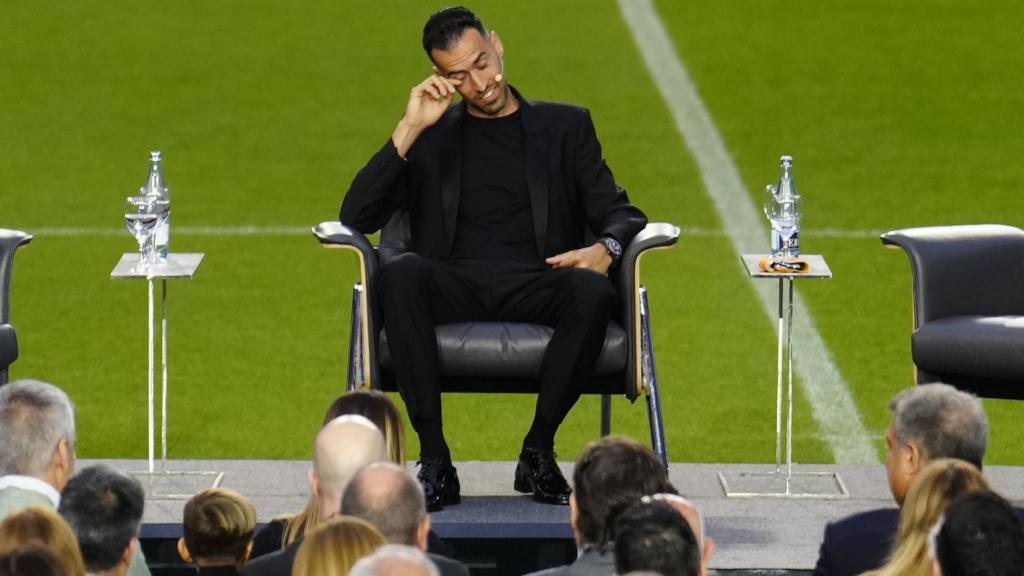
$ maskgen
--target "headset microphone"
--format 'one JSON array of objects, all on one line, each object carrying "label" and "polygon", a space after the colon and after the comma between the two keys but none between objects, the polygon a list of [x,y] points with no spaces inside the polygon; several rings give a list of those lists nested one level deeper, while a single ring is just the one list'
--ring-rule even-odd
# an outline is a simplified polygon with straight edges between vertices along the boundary
[{"label": "headset microphone", "polygon": [[501,72],[495,76],[494,81],[498,83],[500,83],[504,78],[503,74],[504,70],[504,68],[503,59],[500,59]]}]

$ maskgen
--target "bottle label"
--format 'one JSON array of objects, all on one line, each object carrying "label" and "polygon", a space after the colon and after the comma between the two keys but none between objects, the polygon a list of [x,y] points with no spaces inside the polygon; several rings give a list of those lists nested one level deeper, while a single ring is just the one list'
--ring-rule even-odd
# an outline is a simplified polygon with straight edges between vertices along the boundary
[{"label": "bottle label", "polygon": [[773,227],[771,241],[771,253],[773,257],[797,257],[800,252],[800,234],[798,229],[789,230],[787,234]]}]

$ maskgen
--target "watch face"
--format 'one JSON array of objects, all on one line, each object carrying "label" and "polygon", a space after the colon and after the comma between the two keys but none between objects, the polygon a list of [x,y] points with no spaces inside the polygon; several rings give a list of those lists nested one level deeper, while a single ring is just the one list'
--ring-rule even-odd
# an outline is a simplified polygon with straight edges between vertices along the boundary
[{"label": "watch face", "polygon": [[621,246],[618,241],[612,238],[606,238],[602,239],[602,243],[606,246],[611,256],[616,259],[620,257],[622,251]]}]

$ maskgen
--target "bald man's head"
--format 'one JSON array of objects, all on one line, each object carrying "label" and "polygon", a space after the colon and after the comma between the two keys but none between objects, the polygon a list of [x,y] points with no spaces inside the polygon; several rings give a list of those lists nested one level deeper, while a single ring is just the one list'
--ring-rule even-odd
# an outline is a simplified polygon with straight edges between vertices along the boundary
[{"label": "bald man's head", "polygon": [[415,546],[425,550],[429,521],[426,512],[424,495],[420,484],[407,470],[389,462],[380,462],[368,466],[358,471],[346,488],[341,501],[341,514],[359,517],[373,524],[390,543]]},{"label": "bald man's head", "polygon": [[382,433],[373,423],[364,417],[355,415],[345,415],[328,422],[317,436],[314,447],[313,468],[311,479],[320,501],[321,517],[325,518],[337,513],[340,506],[340,498],[348,482],[359,469],[371,463],[386,460],[385,440]]}]

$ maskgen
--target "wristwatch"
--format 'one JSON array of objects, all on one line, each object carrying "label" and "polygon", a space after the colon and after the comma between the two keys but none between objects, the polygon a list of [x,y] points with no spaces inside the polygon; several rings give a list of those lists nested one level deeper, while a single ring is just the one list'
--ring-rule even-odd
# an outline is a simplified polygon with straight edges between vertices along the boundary
[{"label": "wristwatch", "polygon": [[605,247],[609,255],[612,259],[612,264],[613,266],[618,264],[622,255],[622,246],[616,239],[610,236],[605,236],[600,239],[600,241]]}]

